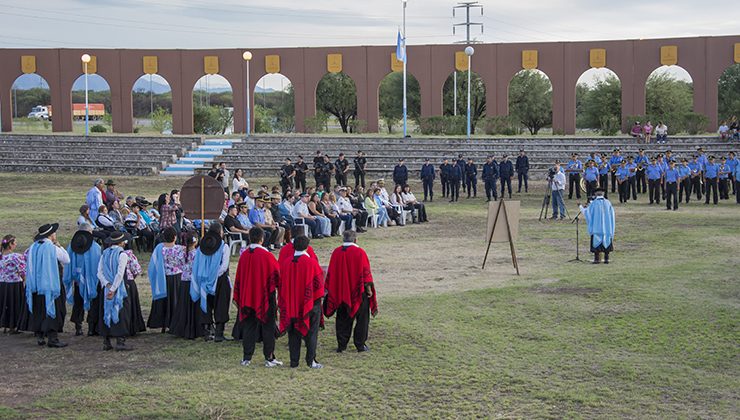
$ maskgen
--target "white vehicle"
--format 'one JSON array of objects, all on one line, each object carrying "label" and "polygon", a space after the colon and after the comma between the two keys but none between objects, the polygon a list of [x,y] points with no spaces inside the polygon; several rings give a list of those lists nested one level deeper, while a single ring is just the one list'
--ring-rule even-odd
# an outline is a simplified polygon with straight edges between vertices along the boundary
[{"label": "white vehicle", "polygon": [[28,115],[28,118],[32,119],[49,120],[50,116],[49,107],[45,106],[35,106]]}]

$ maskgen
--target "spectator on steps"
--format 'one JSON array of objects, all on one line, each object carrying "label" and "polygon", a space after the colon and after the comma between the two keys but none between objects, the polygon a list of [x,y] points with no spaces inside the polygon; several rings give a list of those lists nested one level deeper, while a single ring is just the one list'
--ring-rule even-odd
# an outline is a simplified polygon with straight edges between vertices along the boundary
[{"label": "spectator on steps", "polygon": [[232,192],[237,192],[241,195],[242,199],[247,196],[247,192],[249,188],[249,183],[243,177],[243,170],[238,168],[235,172],[234,177],[232,181]]},{"label": "spectator on steps", "polygon": [[657,125],[655,129],[656,139],[656,143],[659,144],[663,144],[667,142],[668,127],[662,122],[664,121],[659,121],[658,127]]},{"label": "spectator on steps", "polygon": [[635,122],[631,129],[630,134],[632,137],[642,139],[643,135],[642,134],[642,126],[641,126],[639,121],[635,121]]}]

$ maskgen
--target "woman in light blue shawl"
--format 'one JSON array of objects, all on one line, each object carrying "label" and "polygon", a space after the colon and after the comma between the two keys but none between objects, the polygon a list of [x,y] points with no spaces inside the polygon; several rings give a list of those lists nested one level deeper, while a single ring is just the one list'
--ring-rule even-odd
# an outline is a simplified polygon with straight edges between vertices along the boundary
[{"label": "woman in light blue shawl", "polygon": [[129,295],[126,285],[126,268],[129,258],[123,249],[124,243],[130,239],[129,234],[118,231],[113,233],[105,240],[110,247],[105,250],[101,257],[98,269],[98,278],[101,289],[101,305],[99,330],[104,339],[103,350],[112,350],[111,337],[117,338],[115,349],[119,351],[130,350],[130,347],[126,346],[126,337],[130,335],[131,323],[131,313]]},{"label": "woman in light blue shawl", "polygon": [[209,230],[203,238],[193,264],[190,294],[193,301],[198,301],[201,309],[201,322],[208,333],[205,337],[206,341],[212,339],[217,343],[228,339],[224,335],[225,325],[229,320],[229,312],[232,300],[231,293],[232,288],[229,278],[229,245],[223,241],[223,229],[220,223],[215,222],[210,226]]}]

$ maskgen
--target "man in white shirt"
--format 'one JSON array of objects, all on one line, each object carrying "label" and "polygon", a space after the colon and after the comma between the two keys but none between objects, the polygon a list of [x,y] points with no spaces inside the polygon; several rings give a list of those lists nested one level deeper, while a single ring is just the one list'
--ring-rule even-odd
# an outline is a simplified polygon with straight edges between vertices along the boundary
[{"label": "man in white shirt", "polygon": [[310,215],[307,204],[309,200],[309,195],[303,192],[300,196],[300,200],[295,203],[292,213],[293,220],[297,222],[299,221],[296,219],[303,219],[304,223],[308,226],[314,238],[319,239],[323,237],[320,230],[320,225],[314,216]]},{"label": "man in white shirt", "polygon": [[563,194],[566,182],[565,175],[561,170],[560,163],[556,161],[554,169],[555,174],[552,174],[552,169],[550,174],[551,180],[550,184],[551,192],[551,198],[553,210],[553,214],[551,218],[554,220],[560,218],[561,220],[565,218],[566,211],[563,199]]}]

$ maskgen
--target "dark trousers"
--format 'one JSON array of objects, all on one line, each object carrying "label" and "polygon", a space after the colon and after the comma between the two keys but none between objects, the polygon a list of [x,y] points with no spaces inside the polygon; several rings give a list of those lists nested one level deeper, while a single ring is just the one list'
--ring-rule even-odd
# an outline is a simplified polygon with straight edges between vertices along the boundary
[{"label": "dark trousers", "polygon": [[666,182],[666,205],[667,209],[671,210],[671,197],[672,199],[673,210],[678,209],[678,187],[676,182]]},{"label": "dark trousers", "polygon": [[632,176],[628,178],[629,182],[629,191],[628,196],[630,195],[632,196],[632,200],[637,200],[637,195],[636,197],[637,192],[636,189],[637,187],[636,176]]},{"label": "dark trousers", "polygon": [[321,232],[319,223],[315,220],[304,219],[304,223],[308,226],[311,233],[314,237],[318,236]]},{"label": "dark trousers", "polygon": [[649,191],[649,196],[650,204],[657,203],[659,204],[661,199],[660,194],[660,185],[661,179],[648,179],[649,188],[648,193]]},{"label": "dark trousers", "polygon": [[[346,305],[341,306],[337,311],[336,320],[336,332],[338,349],[343,350],[347,349],[351,334],[353,337],[353,342],[358,351],[364,347],[368,337],[369,323],[370,319],[369,302],[367,295],[363,293],[362,298],[362,302],[357,312],[354,317],[350,317]],[[351,333],[354,322],[354,334]]]},{"label": "dark trousers", "polygon": [[686,178],[680,182],[679,189],[679,195],[678,200],[680,203],[683,199],[683,198],[685,194],[685,203],[689,203],[691,191],[691,181],[688,177]]},{"label": "dark trousers", "polygon": [[511,182],[511,178],[509,175],[508,177],[504,177],[500,178],[501,186],[501,196],[503,199],[504,195],[505,186],[507,187],[508,191],[509,198],[511,198],[512,189]]},{"label": "dark trousers", "polygon": [[731,174],[729,177],[730,177],[730,181],[729,181],[732,188],[732,194],[735,195],[737,194],[737,188],[736,183],[737,185],[737,181],[734,176],[734,175]]},{"label": "dark trousers", "polygon": [[599,177],[599,187],[605,190],[605,198],[609,197],[608,196],[608,191],[609,175],[607,174],[600,174]]},{"label": "dark trousers", "polygon": [[725,178],[726,179],[719,179],[719,193],[720,199],[729,199],[729,179]]},{"label": "dark trousers", "polygon": [[620,183],[618,183],[619,195],[619,202],[621,203],[625,203],[628,201],[629,195],[629,180],[625,180]]},{"label": "dark trousers", "polygon": [[636,174],[637,192],[642,194],[643,193],[647,192],[647,187],[645,170],[641,170],[636,172]]},{"label": "dark trousers", "polygon": [[457,201],[459,198],[460,189],[460,185],[461,183],[459,179],[452,179],[448,181],[448,183],[449,195],[451,200],[449,201]]},{"label": "dark trousers", "polygon": [[713,203],[716,204],[718,203],[718,178],[706,178],[705,181],[706,195],[705,200],[705,204],[708,204],[710,201],[710,192],[713,196]]},{"label": "dark trousers", "polygon": [[354,173],[355,181],[355,188],[360,185],[364,190],[365,186],[365,174],[362,172],[356,172]]},{"label": "dark trousers", "polygon": [[661,195],[663,199],[666,199],[665,181],[666,180],[662,180],[660,185],[661,189]]},{"label": "dark trousers", "polygon": [[735,184],[736,198],[736,203],[739,204],[740,204],[740,180],[736,180],[734,184]]},{"label": "dark trousers", "polygon": [[612,188],[611,186],[611,191],[613,194],[618,186],[618,185],[616,173],[617,172],[613,171],[611,173],[611,182]]},{"label": "dark trousers", "polygon": [[442,193],[442,197],[446,197],[448,196],[450,192],[450,188],[449,181],[445,178],[441,178]]},{"label": "dark trousers", "polygon": [[282,178],[280,182],[281,187],[283,196],[284,196],[289,189],[292,189],[292,178]]},{"label": "dark trousers", "polygon": [[263,246],[268,247],[271,245],[275,245],[275,243],[277,240],[279,234],[279,230],[275,228],[263,228],[264,234],[264,241]]},{"label": "dark trousers", "polygon": [[523,181],[525,188],[525,192],[528,192],[528,171],[521,171],[523,172],[518,172],[518,191],[520,194]]},{"label": "dark trousers", "polygon": [[572,199],[573,193],[575,189],[577,199],[581,199],[580,188],[580,174],[570,174],[569,176],[568,199]]},{"label": "dark trousers", "polygon": [[477,177],[475,176],[468,176],[466,179],[468,198],[471,196],[471,191],[473,195],[473,196],[477,196]]},{"label": "dark trousers", "polygon": [[309,366],[314,362],[316,355],[318,333],[321,316],[321,310],[320,299],[316,300],[312,309],[309,313],[309,328],[305,337],[291,324],[288,328],[290,360],[290,367],[298,367],[300,359],[301,341],[304,341],[306,346],[306,361]]},{"label": "dark trousers", "polygon": [[342,186],[347,186],[347,177],[346,173],[337,173],[339,174],[335,174],[335,179],[337,183],[337,185]]},{"label": "dark trousers", "polygon": [[295,187],[300,189],[303,193],[306,189],[306,182],[305,173],[304,176],[295,178]]},{"label": "dark trousers", "polygon": [[494,179],[488,179],[484,180],[484,186],[487,199],[490,200],[492,197],[495,201],[497,199],[496,180]]},{"label": "dark trousers", "polygon": [[260,337],[263,344],[263,354],[266,360],[272,360],[274,357],[275,341],[275,328],[276,330],[275,315],[276,311],[275,294],[269,296],[269,308],[266,317],[266,322],[262,323],[254,314],[246,318],[241,321],[242,330],[243,360],[251,360],[255,350],[256,343]]},{"label": "dark trousers", "polygon": [[697,200],[701,200],[702,196],[702,189],[701,180],[700,176],[694,176],[690,178],[691,180],[691,190],[696,192]]},{"label": "dark trousers", "polygon": [[433,179],[422,179],[424,195],[424,200],[428,200],[426,199],[429,198],[433,200]]},{"label": "dark trousers", "polygon": [[367,211],[366,211],[362,209],[357,209],[359,210],[355,216],[354,215],[356,222],[356,227],[360,227],[364,228],[366,226],[368,215]]},{"label": "dark trousers", "polygon": [[586,190],[587,199],[595,194],[594,192],[597,187],[597,182],[598,181],[595,180],[591,181],[586,181],[586,186],[587,192]]}]

